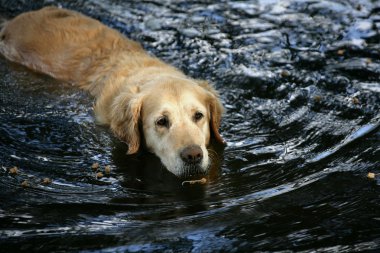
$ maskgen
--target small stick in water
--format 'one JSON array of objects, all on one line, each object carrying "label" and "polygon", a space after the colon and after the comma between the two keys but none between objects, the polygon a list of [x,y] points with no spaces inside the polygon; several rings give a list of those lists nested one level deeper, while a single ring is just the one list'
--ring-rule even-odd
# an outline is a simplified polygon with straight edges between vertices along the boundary
[{"label": "small stick in water", "polygon": [[371,179],[375,179],[376,175],[375,173],[370,172],[367,174],[367,178]]},{"label": "small stick in water", "polygon": [[12,175],[14,175],[18,174],[18,168],[15,166],[9,169],[9,173]]},{"label": "small stick in water", "polygon": [[99,163],[95,162],[97,163],[93,163],[91,167],[95,172],[99,167]]},{"label": "small stick in water", "polygon": [[52,180],[49,178],[43,178],[41,181],[42,184],[47,185],[52,183]]},{"label": "small stick in water", "polygon": [[30,186],[29,182],[27,181],[29,180],[24,180],[21,184],[21,186],[25,188]]},{"label": "small stick in water", "polygon": [[96,178],[99,179],[103,177],[105,175],[101,172],[99,172],[96,174]]},{"label": "small stick in water", "polygon": [[106,165],[108,166],[105,166],[105,174],[110,174],[111,173],[111,169],[110,165]]},{"label": "small stick in water", "polygon": [[184,181],[182,182],[182,186],[188,185],[199,184],[205,184],[207,183],[207,179],[205,178],[201,178],[203,179],[195,180],[190,180]]}]

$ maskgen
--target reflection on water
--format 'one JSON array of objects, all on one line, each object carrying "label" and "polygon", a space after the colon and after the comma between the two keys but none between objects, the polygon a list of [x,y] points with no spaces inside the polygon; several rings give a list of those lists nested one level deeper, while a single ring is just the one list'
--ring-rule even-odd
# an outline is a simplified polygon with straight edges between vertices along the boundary
[{"label": "reflection on water", "polygon": [[[380,249],[379,179],[369,180],[366,176],[368,172],[380,173],[379,116],[380,92],[380,49],[379,44],[380,6],[377,2],[364,0],[354,2],[320,1],[255,1],[243,2],[135,1],[36,1],[12,3],[0,0],[0,16],[7,17],[46,5],[56,4],[83,12],[117,29],[143,44],[146,49],[194,77],[212,80],[220,92],[226,111],[221,131],[228,143],[227,148],[215,147],[214,163],[207,184],[183,187],[177,179],[163,168],[155,156],[144,153],[126,157],[126,146],[113,137],[108,129],[95,124],[92,113],[93,99],[75,87],[35,73],[0,58],[0,248],[5,251],[100,250],[109,251],[192,252],[276,251],[280,250],[350,252]],[[96,170],[90,168],[95,161],[101,166]],[[18,167],[18,174],[10,172],[13,165]],[[51,183],[44,182],[45,178],[53,179]],[[112,170],[106,173],[107,164]]]}]

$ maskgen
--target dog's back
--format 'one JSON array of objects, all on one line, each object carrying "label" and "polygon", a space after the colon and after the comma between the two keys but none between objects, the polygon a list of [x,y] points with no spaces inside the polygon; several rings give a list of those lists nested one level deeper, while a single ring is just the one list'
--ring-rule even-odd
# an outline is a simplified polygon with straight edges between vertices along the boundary
[{"label": "dog's back", "polygon": [[116,63],[113,63],[111,59],[118,59],[120,52],[144,53],[142,47],[137,43],[128,39],[115,30],[109,28],[97,21],[87,17],[79,13],[54,7],[47,7],[40,10],[22,14],[10,21],[4,23],[0,35],[0,52],[8,59],[22,64],[37,71],[48,74],[59,79],[75,83],[82,86],[82,88],[87,88],[92,79],[101,78],[101,72],[109,74]]}]

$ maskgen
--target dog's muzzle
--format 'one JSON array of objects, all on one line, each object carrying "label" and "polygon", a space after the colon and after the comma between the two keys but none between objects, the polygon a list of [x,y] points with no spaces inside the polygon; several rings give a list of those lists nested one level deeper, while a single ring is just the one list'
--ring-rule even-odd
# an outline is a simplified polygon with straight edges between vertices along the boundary
[{"label": "dog's muzzle", "polygon": [[200,146],[196,145],[192,145],[185,147],[180,153],[180,157],[183,162],[183,170],[180,176],[182,178],[194,179],[198,179],[206,174],[207,169],[203,168],[202,169],[202,164],[204,157],[203,151]]}]

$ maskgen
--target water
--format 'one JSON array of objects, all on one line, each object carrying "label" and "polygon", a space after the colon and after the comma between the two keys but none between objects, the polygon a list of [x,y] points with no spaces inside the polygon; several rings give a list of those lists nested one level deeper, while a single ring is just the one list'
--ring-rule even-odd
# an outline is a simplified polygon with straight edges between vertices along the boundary
[{"label": "water", "polygon": [[[234,252],[271,251],[333,252],[380,251],[380,178],[368,179],[367,172],[380,173],[380,92],[380,4],[375,1],[251,1],[247,2],[137,1],[38,1],[0,1],[0,12],[3,17],[10,17],[24,11],[54,4],[78,10],[98,19],[143,44],[148,51],[183,70],[191,76],[211,80],[220,92],[226,112],[221,128],[228,145],[225,149],[214,147],[218,158],[207,185],[186,187],[162,167],[153,155],[145,154],[129,157],[125,156],[126,146],[113,137],[108,129],[95,124],[92,112],[93,99],[75,87],[35,73],[0,57],[0,252],[26,251],[183,252]],[[97,161],[105,177],[97,178],[91,167]],[[9,173],[12,166],[18,166],[18,175]],[[103,168],[108,164],[112,172],[106,175]],[[43,184],[44,177],[53,180],[50,184]],[[26,179],[30,187],[21,185]]]}]

